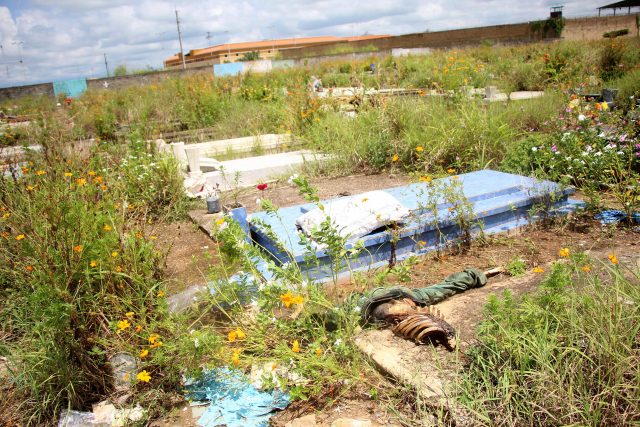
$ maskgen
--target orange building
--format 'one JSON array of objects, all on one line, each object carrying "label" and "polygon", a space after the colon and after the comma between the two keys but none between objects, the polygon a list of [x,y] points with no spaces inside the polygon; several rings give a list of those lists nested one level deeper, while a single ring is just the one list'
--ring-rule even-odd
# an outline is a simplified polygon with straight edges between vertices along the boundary
[{"label": "orange building", "polygon": [[[295,49],[308,46],[365,40],[389,37],[389,35],[363,35],[365,36],[345,37],[340,37],[330,36],[295,38],[251,42],[233,43],[218,45],[200,49],[195,49],[190,51],[184,55],[185,63],[187,67],[193,67],[230,62],[235,62],[243,58],[246,53],[254,52],[258,52],[261,59],[273,59],[281,50]],[[180,53],[178,53],[164,60],[164,69],[180,68],[182,64]]]}]

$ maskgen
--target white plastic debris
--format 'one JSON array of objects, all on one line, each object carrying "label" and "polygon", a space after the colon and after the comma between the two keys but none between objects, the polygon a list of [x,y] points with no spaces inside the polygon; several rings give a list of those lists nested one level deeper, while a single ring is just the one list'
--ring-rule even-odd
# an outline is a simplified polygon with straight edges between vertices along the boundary
[{"label": "white plastic debris", "polygon": [[393,196],[383,191],[372,191],[355,196],[345,197],[323,205],[324,209],[317,208],[305,213],[297,219],[296,223],[306,235],[311,235],[314,229],[318,229],[328,216],[342,238],[357,239],[385,225],[395,222],[400,222],[410,215],[410,211]]}]

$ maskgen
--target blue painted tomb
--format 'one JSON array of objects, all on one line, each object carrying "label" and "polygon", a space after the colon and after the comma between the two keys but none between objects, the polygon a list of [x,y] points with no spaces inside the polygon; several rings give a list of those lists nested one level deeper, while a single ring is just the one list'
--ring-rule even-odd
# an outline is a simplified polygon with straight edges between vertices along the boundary
[{"label": "blue painted tomb", "polygon": [[[383,190],[393,196],[411,211],[411,215],[392,232],[387,228],[377,230],[359,239],[348,242],[346,250],[357,244],[365,247],[346,264],[340,265],[337,272],[328,253],[321,249],[315,249],[315,256],[309,256],[309,247],[301,242],[295,222],[298,217],[317,206],[313,203],[281,208],[275,213],[259,212],[251,215],[249,219],[250,234],[253,241],[264,249],[264,256],[279,265],[295,262],[310,280],[323,281],[358,270],[377,268],[388,263],[393,252],[398,261],[412,255],[421,254],[446,246],[460,237],[461,231],[452,203],[458,203],[455,199],[436,192],[445,187],[451,188],[451,180],[457,180],[460,184],[458,188],[472,207],[474,220],[470,230],[475,234],[481,231],[490,234],[508,231],[539,219],[535,208],[543,206],[542,211],[549,215],[567,214],[582,203],[568,198],[575,190],[571,187],[563,187],[553,182],[489,170],[475,172]],[[265,263],[258,267],[266,280],[271,278]],[[325,206],[333,201],[321,201]]]}]

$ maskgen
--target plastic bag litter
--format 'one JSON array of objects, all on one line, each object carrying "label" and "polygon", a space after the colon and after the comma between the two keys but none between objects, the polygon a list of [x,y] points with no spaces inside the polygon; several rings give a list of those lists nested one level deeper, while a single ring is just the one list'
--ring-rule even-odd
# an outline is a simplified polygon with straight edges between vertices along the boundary
[{"label": "plastic bag litter", "polygon": [[275,411],[285,409],[291,401],[288,394],[276,389],[270,392],[261,392],[249,383],[243,374],[223,367],[205,371],[201,378],[189,382],[186,386],[186,397],[190,400],[199,402],[208,401],[209,405],[204,413],[197,422],[197,426],[211,427],[224,425],[228,427],[267,427],[270,418]]},{"label": "plastic bag litter", "polygon": [[[620,222],[626,220],[627,214],[620,210],[605,210],[595,215],[595,219],[599,220],[603,224],[611,224]],[[637,213],[632,214],[632,218],[633,222],[640,224],[640,212],[635,212]]]}]

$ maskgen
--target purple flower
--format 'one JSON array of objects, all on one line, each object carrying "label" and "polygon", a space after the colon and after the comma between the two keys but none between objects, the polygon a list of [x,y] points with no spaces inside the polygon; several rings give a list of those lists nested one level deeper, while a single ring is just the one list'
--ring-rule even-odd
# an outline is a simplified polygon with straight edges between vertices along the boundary
[{"label": "purple flower", "polygon": [[557,153],[557,148],[555,144],[551,147],[551,151],[555,153],[556,151]]}]

